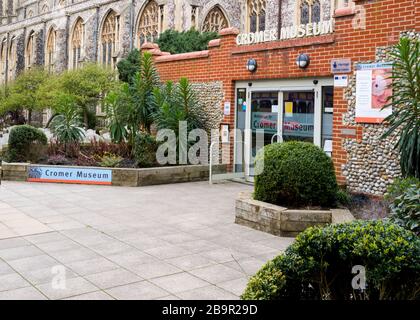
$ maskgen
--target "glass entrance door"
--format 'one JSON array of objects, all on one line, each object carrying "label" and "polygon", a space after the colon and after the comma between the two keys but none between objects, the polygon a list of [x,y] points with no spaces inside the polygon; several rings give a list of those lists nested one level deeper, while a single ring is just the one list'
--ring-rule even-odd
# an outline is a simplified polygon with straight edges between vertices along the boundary
[{"label": "glass entrance door", "polygon": [[304,141],[314,143],[315,115],[315,91],[283,91],[282,130],[283,141],[289,141],[293,140]]},{"label": "glass entrance door", "polygon": [[[249,89],[246,95],[246,104],[241,104],[241,113],[245,111],[244,149],[244,167],[246,175],[251,182],[255,174],[255,158],[261,148],[272,143],[295,140],[309,142],[321,147],[330,154],[332,150],[332,142],[333,86],[309,85],[303,86],[280,86],[265,90],[261,88]],[[245,98],[237,93],[241,103]],[[244,118],[242,114],[236,117],[238,121]]]},{"label": "glass entrance door", "polygon": [[278,104],[279,91],[260,91],[258,92],[252,92],[250,100],[250,126],[251,132],[250,151],[251,155],[249,165],[249,176],[254,177],[254,161],[258,151],[266,145],[271,144],[274,136],[278,135],[278,119],[279,115],[278,110]]}]

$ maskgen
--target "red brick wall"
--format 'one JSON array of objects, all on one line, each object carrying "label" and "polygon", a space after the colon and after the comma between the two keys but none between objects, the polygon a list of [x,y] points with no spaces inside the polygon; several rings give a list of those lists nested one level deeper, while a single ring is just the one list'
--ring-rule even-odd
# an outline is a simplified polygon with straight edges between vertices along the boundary
[{"label": "red brick wall", "polygon": [[[294,40],[280,41],[250,46],[237,46],[235,42],[236,35],[235,30],[229,29],[222,31],[220,45],[210,47],[207,56],[199,58],[194,55],[173,57],[174,61],[165,61],[165,56],[161,56],[160,50],[153,50],[156,55],[156,64],[163,80],[177,80],[182,77],[187,77],[193,82],[223,81],[226,101],[231,101],[231,105],[235,107],[235,80],[279,79],[311,77],[332,76],[330,72],[330,61],[334,58],[351,58],[353,63],[359,61],[375,61],[375,52],[377,47],[393,45],[398,41],[400,32],[410,30],[419,30],[419,23],[416,19],[420,12],[418,0],[393,0],[359,1],[355,0],[356,5],[364,8],[366,12],[366,29],[354,29],[352,25],[353,19],[358,18],[353,14],[335,16],[335,34]],[[343,95],[344,89],[335,88],[334,95],[334,103],[333,158],[340,183],[345,183],[344,179],[341,174],[341,166],[346,163],[347,155],[342,146],[342,139],[347,138],[340,133],[342,128],[356,129],[357,134],[355,138],[360,139],[362,135],[362,127],[358,126],[350,127],[343,125],[342,116],[347,110],[347,103]],[[310,55],[311,65],[305,70],[300,70],[294,62],[298,54],[303,52]],[[249,73],[245,67],[248,58],[255,58],[258,62],[258,70],[253,74]],[[234,128],[234,111],[231,116],[225,117],[223,122]],[[233,159],[233,143],[231,153]]]}]

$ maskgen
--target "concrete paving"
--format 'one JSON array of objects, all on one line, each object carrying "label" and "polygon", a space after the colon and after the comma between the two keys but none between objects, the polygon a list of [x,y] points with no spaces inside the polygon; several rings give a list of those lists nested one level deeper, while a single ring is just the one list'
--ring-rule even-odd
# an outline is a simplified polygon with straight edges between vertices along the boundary
[{"label": "concrete paving", "polygon": [[294,239],[277,237],[234,224],[234,210],[235,198],[239,192],[250,190],[250,186],[234,183],[229,183],[210,186],[206,183],[193,183],[137,188],[129,188],[5,182],[0,186],[0,299],[81,299],[85,300],[130,299],[239,299],[249,278],[265,263],[286,249]]}]

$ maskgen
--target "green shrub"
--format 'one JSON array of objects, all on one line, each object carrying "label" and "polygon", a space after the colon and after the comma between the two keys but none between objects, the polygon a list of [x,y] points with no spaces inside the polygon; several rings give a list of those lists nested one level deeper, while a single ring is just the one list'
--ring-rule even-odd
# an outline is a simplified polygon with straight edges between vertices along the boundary
[{"label": "green shrub", "polygon": [[159,46],[161,51],[169,52],[175,54],[197,51],[205,50],[208,48],[208,44],[210,40],[216,39],[219,37],[217,32],[200,32],[194,29],[187,31],[180,32],[172,29],[168,29],[160,35],[157,42]]},{"label": "green shrub", "polygon": [[350,205],[352,200],[351,197],[351,195],[345,190],[340,189],[337,191],[336,198],[338,204],[346,207]]},{"label": "green shrub", "polygon": [[256,176],[255,181],[255,189],[254,198],[258,200],[274,204],[296,207],[307,206],[330,206],[335,205],[338,188],[333,163],[331,159],[318,147],[309,143],[293,141],[279,144],[272,144],[265,147],[257,156],[257,169],[263,167],[262,173]]},{"label": "green shrub", "polygon": [[420,235],[420,181],[416,178],[397,179],[389,188],[385,198],[390,204],[391,216],[390,220],[395,223],[409,230],[414,232],[418,235]]},{"label": "green shrub", "polygon": [[149,134],[145,133],[140,133],[136,135],[134,149],[133,148],[134,159],[136,163],[136,166],[144,168],[156,166],[156,153],[158,146],[155,138]]},{"label": "green shrub", "polygon": [[258,271],[256,275],[250,279],[247,288],[245,292],[242,296],[242,299],[247,300],[271,300],[279,294],[279,291],[286,285],[285,277],[274,261],[270,261],[264,265],[262,269]]},{"label": "green shrub", "polygon": [[42,156],[46,149],[47,142],[47,138],[45,134],[40,130],[34,127],[27,125],[20,125],[12,128],[10,132],[7,155],[6,157],[8,162],[37,162]]},{"label": "green shrub", "polygon": [[100,157],[99,164],[102,167],[114,168],[118,166],[124,159],[121,157],[117,155],[111,153],[107,153]]},{"label": "green shrub", "polygon": [[[269,270],[266,266],[252,278],[242,297],[243,299],[286,300],[290,299],[329,300],[357,300],[361,299],[378,300],[398,299],[396,300],[420,299],[420,239],[413,233],[390,222],[378,221],[355,221],[349,224],[333,225],[323,228],[311,228],[298,236],[294,244],[287,249],[284,255],[277,257],[272,261]],[[353,288],[352,283],[356,275],[351,272],[355,266],[363,266],[366,271],[366,287],[364,291]]]},{"label": "green shrub", "polygon": [[414,177],[408,177],[410,178],[399,179],[395,180],[394,183],[389,186],[385,195],[385,200],[389,202],[390,204],[394,202],[396,198],[397,198],[404,194],[412,185],[416,185],[418,189],[419,187],[420,189],[420,180]]}]

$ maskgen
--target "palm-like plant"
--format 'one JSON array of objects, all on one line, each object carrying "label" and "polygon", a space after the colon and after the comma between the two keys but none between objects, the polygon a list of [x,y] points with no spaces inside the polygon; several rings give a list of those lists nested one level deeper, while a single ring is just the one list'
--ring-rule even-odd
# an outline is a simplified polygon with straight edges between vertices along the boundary
[{"label": "palm-like plant", "polygon": [[60,97],[61,105],[56,116],[54,118],[51,123],[52,132],[59,143],[63,143],[65,145],[66,149],[69,144],[81,142],[85,136],[83,129],[81,128],[82,124],[82,120],[74,98],[65,94]]},{"label": "palm-like plant", "polygon": [[120,143],[126,139],[130,140],[129,137],[130,132],[128,120],[131,112],[131,99],[129,95],[129,90],[127,84],[123,84],[118,90],[110,92],[105,99],[105,103],[104,107],[108,122],[111,138],[114,143]]},{"label": "palm-like plant", "polygon": [[[182,122],[187,123],[187,132],[203,127],[200,120],[193,111],[198,106],[198,100],[192,87],[187,78],[182,78],[177,85],[170,81],[162,88],[155,88],[153,95],[156,111],[154,114],[153,118],[159,130],[171,130],[176,134],[177,140],[177,147],[180,148],[189,147],[179,143],[179,130]],[[180,150],[181,153],[188,150]],[[188,143],[193,144],[193,142]]]},{"label": "palm-like plant", "polygon": [[153,62],[152,55],[147,52],[143,54],[139,72],[134,77],[132,85],[130,85],[130,92],[133,100],[134,110],[132,122],[137,122],[141,129],[150,133],[150,129],[153,122],[153,113],[155,112],[153,100],[153,91],[155,87],[159,86],[160,82],[158,74]]},{"label": "palm-like plant", "polygon": [[403,38],[391,54],[394,61],[393,78],[392,88],[393,93],[386,108],[392,105],[394,113],[385,120],[390,125],[382,138],[386,138],[395,133],[399,133],[400,137],[396,145],[399,151],[401,158],[400,162],[403,175],[408,176],[420,177],[420,41],[411,39]]}]

